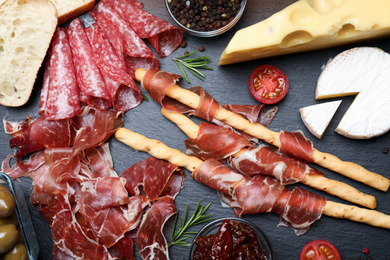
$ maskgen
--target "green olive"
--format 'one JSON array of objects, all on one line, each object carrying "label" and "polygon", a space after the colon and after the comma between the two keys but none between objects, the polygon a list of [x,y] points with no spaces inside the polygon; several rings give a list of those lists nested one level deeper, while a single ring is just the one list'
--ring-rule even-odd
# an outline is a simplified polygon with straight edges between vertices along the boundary
[{"label": "green olive", "polygon": [[11,193],[7,190],[3,189],[0,189],[0,218],[3,218],[8,217],[12,215],[15,209],[16,203],[15,205],[15,200]]},{"label": "green olive", "polygon": [[24,244],[18,243],[9,251],[3,256],[3,260],[26,260],[28,259],[28,255],[27,250]]},{"label": "green olive", "polygon": [[0,218],[0,225],[13,224],[18,227],[19,225],[16,213],[15,213],[10,216],[5,218]]},{"label": "green olive", "polygon": [[14,247],[17,242],[19,237],[18,234],[19,233],[15,225],[11,224],[7,224],[5,225],[1,225],[0,228],[0,254],[4,253],[8,251]]}]

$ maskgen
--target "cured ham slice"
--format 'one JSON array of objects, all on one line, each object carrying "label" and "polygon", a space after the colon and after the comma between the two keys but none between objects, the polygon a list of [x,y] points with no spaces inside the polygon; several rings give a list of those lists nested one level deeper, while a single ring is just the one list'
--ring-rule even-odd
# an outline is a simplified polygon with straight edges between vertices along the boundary
[{"label": "cured ham slice", "polygon": [[80,89],[87,97],[86,103],[93,107],[103,109],[107,109],[111,107],[111,100],[106,88],[105,83],[94,57],[90,43],[85,33],[84,28],[80,19],[76,17],[70,24],[67,32],[73,56],[74,63],[76,70],[77,81]]},{"label": "cured ham slice", "polygon": [[80,106],[79,92],[77,84],[75,68],[73,63],[73,59],[69,42],[64,28],[58,27],[53,36],[51,49],[49,78],[49,85],[47,90],[46,101],[43,101],[45,105],[44,115],[47,120],[57,120],[69,118],[79,114],[81,109]]},{"label": "cured ham slice", "polygon": [[189,139],[185,140],[186,152],[188,155],[192,155],[204,160],[211,158],[218,160],[225,159],[239,151],[243,148],[251,146],[250,142],[240,135],[235,133],[229,129],[221,126],[214,125],[209,123],[201,122],[199,129],[197,138],[193,139]]},{"label": "cured ham slice", "polygon": [[274,118],[277,112],[278,108],[276,107],[268,111],[265,111],[265,106],[264,104],[258,105],[249,105],[229,104],[224,104],[223,108],[241,115],[253,123],[259,123],[264,126],[267,127],[270,125]]},{"label": "cured ham slice", "polygon": [[257,147],[250,147],[244,152],[230,160],[230,165],[239,172],[249,176],[262,175],[272,176],[281,181],[282,184],[291,184],[299,182],[303,180],[307,174],[312,175],[325,175],[322,172],[298,160],[279,154],[275,148],[267,145],[261,145]]},{"label": "cured ham slice", "polygon": [[[136,84],[132,78],[127,76],[128,75],[127,71],[124,72],[126,65],[122,66],[122,75],[127,83],[120,82],[122,81],[114,75],[110,75],[110,65],[104,65],[104,63],[98,63],[102,73],[106,86],[108,92],[111,98],[111,102],[113,106],[114,110],[124,112],[136,107],[142,103],[143,97],[141,92]],[[93,40],[94,34],[94,26],[89,27],[85,28],[85,32],[92,46],[94,44]],[[121,63],[125,61],[117,61]],[[105,42],[106,45],[110,43]],[[117,50],[120,52],[123,50]],[[113,52],[113,57],[115,54]],[[120,57],[117,59],[121,59]]]},{"label": "cured ham slice", "polygon": [[320,218],[325,207],[326,199],[307,191],[302,191],[297,188],[292,192],[286,189],[278,180],[268,177],[258,175],[254,177],[249,177],[241,175],[215,159],[208,159],[195,169],[191,177],[200,182],[218,191],[222,201],[234,209],[236,215],[240,217],[246,214],[255,214],[263,212],[274,212],[280,215],[283,221],[295,230],[296,234],[300,235],[307,231],[311,224],[316,220]]},{"label": "cured ham slice", "polygon": [[280,140],[280,144],[281,144],[279,148],[280,152],[286,154],[290,156],[310,163],[314,163],[313,158],[313,145],[311,141],[305,137],[302,131],[291,132],[281,131],[279,136]]},{"label": "cured ham slice", "polygon": [[147,12],[140,8],[139,4],[135,1],[131,0],[115,0],[111,1],[106,1],[113,5],[115,9],[140,38],[148,40],[161,58],[169,56],[172,53],[179,47],[183,39],[183,33],[181,29],[172,25],[164,20]]},{"label": "cured ham slice", "polygon": [[[163,225],[168,217],[175,213],[174,198],[182,188],[185,175],[183,170],[167,162],[151,158],[135,165],[131,170],[120,176],[115,173],[108,145],[105,141],[123,124],[123,113],[84,107],[81,114],[68,120],[65,128],[70,129],[70,143],[65,147],[45,148],[31,154],[27,160],[19,160],[11,167],[10,162],[12,155],[8,156],[2,165],[2,171],[15,178],[26,176],[31,177],[33,182],[30,199],[50,225],[54,244],[54,259],[135,259],[133,252],[133,239],[139,234],[143,253],[154,252],[158,255],[168,256],[166,241],[161,231]],[[8,133],[13,134],[18,133],[32,118],[20,123],[7,122],[6,127]],[[125,185],[127,181],[124,177],[128,178],[137,194],[129,193]],[[143,178],[137,179],[132,178],[139,175]],[[54,127],[51,131],[56,135]],[[46,121],[51,124],[56,121]],[[151,214],[144,214],[146,210]],[[141,222],[145,224],[140,227]]]},{"label": "cured ham slice", "polygon": [[125,57],[125,61],[129,72],[132,77],[135,78],[135,70],[138,68],[143,68],[147,69],[154,68],[159,69],[159,61],[153,53],[148,47],[134,31],[131,27],[127,25],[125,20],[117,13],[113,6],[107,3],[107,1],[100,1],[90,13],[94,19],[101,27],[104,32],[107,32],[109,30],[117,30],[123,40]]},{"label": "cured ham slice", "polygon": [[157,159],[153,157],[150,157],[142,161],[138,162],[131,167],[125,170],[120,176],[126,180],[126,189],[130,195],[137,195],[145,193],[149,199],[152,201],[159,197],[166,196],[175,197],[180,191],[185,178],[185,174],[183,169],[165,161]]},{"label": "cured ham slice", "polygon": [[163,234],[163,227],[165,223],[176,211],[173,198],[168,196],[169,197],[162,197],[149,209],[145,215],[138,231],[137,239],[137,243],[138,249],[140,254],[143,259],[161,259],[159,260],[169,259],[167,242]]},{"label": "cured ham slice", "polygon": [[71,142],[71,137],[69,125],[69,121],[65,119],[53,121],[49,121],[42,117],[35,119],[29,117],[22,122],[17,123],[8,121],[4,119],[5,132],[11,135],[10,143],[10,147],[16,146],[19,148],[16,153],[14,158],[22,158],[27,155],[45,148],[62,147],[68,147]]}]

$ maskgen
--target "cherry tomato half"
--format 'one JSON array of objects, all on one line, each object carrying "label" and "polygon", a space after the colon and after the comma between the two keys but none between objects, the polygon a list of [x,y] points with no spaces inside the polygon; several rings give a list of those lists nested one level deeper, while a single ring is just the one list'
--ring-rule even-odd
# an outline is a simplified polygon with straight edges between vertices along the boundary
[{"label": "cherry tomato half", "polygon": [[289,83],[287,78],[285,74],[277,68],[271,65],[263,65],[256,68],[251,74],[249,78],[248,84],[250,92],[255,99],[264,104],[274,104],[278,102],[284,98],[287,93],[289,87]]},{"label": "cherry tomato half", "polygon": [[331,243],[325,240],[318,239],[320,240],[315,240],[308,243],[304,246],[300,254],[300,260],[341,260],[340,254],[339,253],[336,247]]}]

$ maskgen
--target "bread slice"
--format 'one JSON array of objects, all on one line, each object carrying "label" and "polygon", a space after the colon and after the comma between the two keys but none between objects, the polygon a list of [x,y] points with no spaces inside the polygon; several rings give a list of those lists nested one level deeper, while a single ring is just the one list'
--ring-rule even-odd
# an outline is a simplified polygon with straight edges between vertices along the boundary
[{"label": "bread slice", "polygon": [[[56,6],[58,15],[58,23],[59,25],[71,20],[72,19],[80,15],[89,11],[93,8],[95,4],[95,0],[49,0]],[[7,0],[0,0],[0,5],[4,2]]]},{"label": "bread slice", "polygon": [[95,0],[51,0],[55,5],[57,9],[58,13],[58,24],[61,24],[66,22],[80,15],[89,11],[93,8],[95,4]]},{"label": "bread slice", "polygon": [[28,100],[31,94],[37,75],[48,49],[54,32],[57,25],[57,12],[55,6],[48,0],[6,0],[0,7],[0,104],[7,106],[16,107],[24,105]]}]

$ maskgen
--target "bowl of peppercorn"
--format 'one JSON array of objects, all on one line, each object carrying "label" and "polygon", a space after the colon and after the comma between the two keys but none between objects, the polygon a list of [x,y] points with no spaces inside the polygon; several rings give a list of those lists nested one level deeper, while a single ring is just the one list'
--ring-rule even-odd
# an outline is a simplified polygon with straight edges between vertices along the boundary
[{"label": "bowl of peppercorn", "polygon": [[270,242],[264,232],[257,226],[251,222],[240,218],[222,218],[213,221],[205,225],[195,236],[191,245],[189,259],[193,260],[216,259],[215,257],[219,257],[218,259],[232,259],[275,260]]},{"label": "bowl of peppercorn", "polygon": [[180,27],[189,34],[200,37],[211,37],[219,35],[231,29],[239,20],[244,12],[247,0],[212,0],[214,1],[206,0],[165,0],[166,7],[171,17],[177,24]]}]

